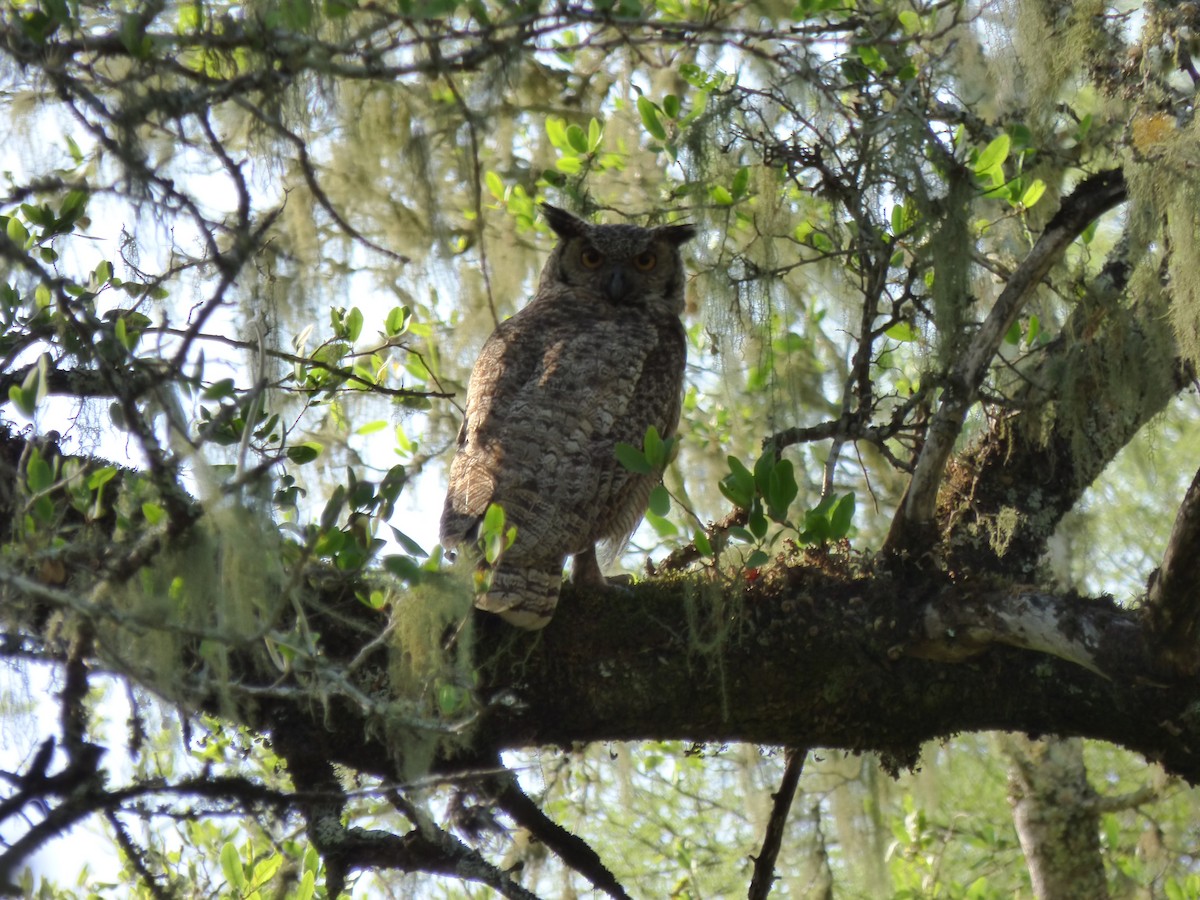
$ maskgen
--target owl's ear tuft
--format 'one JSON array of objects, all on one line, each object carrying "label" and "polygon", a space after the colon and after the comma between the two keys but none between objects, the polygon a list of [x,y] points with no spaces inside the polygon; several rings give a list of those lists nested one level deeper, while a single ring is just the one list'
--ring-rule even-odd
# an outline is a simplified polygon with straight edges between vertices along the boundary
[{"label": "owl's ear tuft", "polygon": [[541,209],[548,225],[561,238],[579,237],[583,234],[587,226],[585,222],[566,211],[549,204],[543,203]]},{"label": "owl's ear tuft", "polygon": [[698,234],[695,226],[688,224],[662,226],[656,230],[659,238],[675,246],[678,246],[694,238]]}]

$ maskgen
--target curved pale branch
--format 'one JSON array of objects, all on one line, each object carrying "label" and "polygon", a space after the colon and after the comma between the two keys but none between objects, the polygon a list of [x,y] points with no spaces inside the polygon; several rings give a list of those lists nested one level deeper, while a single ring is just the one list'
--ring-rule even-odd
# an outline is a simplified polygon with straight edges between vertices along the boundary
[{"label": "curved pale branch", "polygon": [[888,552],[920,553],[930,544],[938,492],[947,464],[971,406],[977,401],[980,389],[1006,333],[1042,279],[1070,245],[1096,217],[1118,205],[1126,198],[1126,183],[1120,170],[1110,170],[1088,178],[1065,200],[1027,256],[1010,277],[989,314],[952,371],[944,389],[939,408],[931,422],[908,489],[890,530],[884,549]]}]

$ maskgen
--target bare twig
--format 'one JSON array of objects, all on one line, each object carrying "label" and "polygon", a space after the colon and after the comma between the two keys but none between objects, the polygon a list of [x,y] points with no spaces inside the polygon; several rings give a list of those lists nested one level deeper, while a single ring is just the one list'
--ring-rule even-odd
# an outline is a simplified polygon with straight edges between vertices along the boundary
[{"label": "bare twig", "polygon": [[785,826],[807,755],[807,748],[790,747],[785,752],[786,765],[779,789],[773,796],[773,806],[759,855],[754,860],[753,876],[748,893],[748,900],[766,900],[775,879],[775,865],[780,849]]}]

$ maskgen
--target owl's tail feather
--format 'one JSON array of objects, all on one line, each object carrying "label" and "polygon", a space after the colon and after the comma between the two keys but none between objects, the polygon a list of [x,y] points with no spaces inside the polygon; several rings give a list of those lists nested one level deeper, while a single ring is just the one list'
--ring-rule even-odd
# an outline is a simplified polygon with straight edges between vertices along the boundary
[{"label": "owl's tail feather", "polygon": [[562,563],[540,569],[505,565],[501,563],[491,572],[491,586],[487,592],[478,596],[475,603],[478,608],[498,615],[511,625],[528,630],[537,630],[546,626],[550,620],[557,604],[562,582]]}]

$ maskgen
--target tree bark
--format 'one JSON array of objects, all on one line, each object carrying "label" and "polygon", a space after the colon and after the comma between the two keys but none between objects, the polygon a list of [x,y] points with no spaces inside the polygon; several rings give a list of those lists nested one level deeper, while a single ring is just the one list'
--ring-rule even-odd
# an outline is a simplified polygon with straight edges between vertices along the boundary
[{"label": "tree bark", "polygon": [[1109,896],[1100,847],[1097,797],[1088,780],[1081,742],[1076,739],[1052,739],[1037,741],[1015,735],[1005,738],[1003,745],[1010,760],[1009,791],[1015,825],[1031,878],[1035,897],[1041,900],[1105,900]]}]

